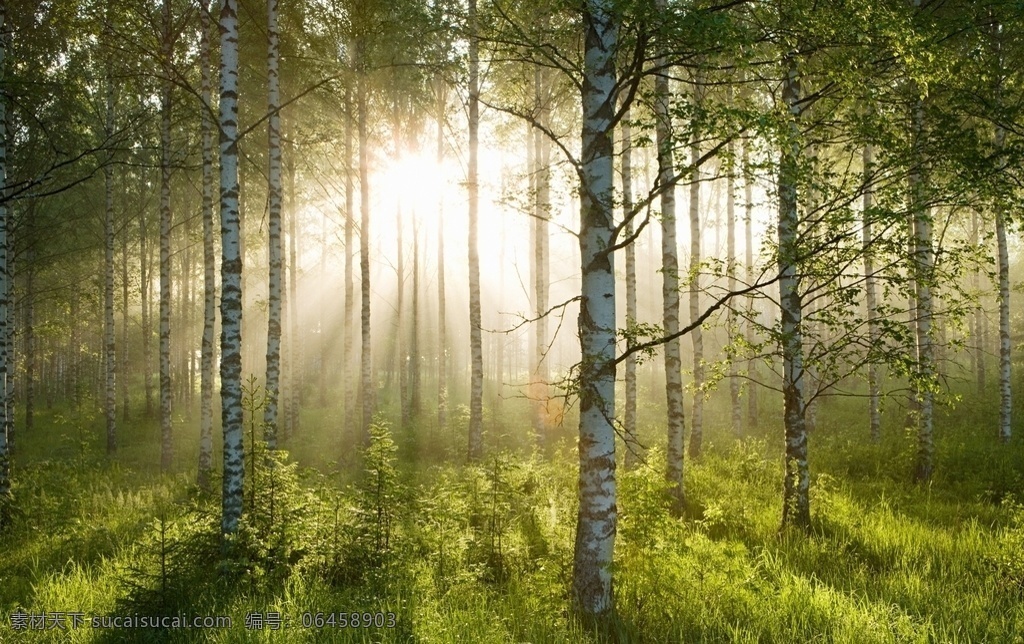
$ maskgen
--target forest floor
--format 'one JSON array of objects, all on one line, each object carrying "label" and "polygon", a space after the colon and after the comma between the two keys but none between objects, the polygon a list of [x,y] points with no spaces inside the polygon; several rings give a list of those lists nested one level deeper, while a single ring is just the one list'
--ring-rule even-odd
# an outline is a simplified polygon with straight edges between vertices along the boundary
[{"label": "forest floor", "polygon": [[[846,642],[1024,642],[1024,427],[1007,447],[995,442],[995,405],[990,401],[965,402],[937,417],[937,474],[928,486],[908,483],[915,445],[894,408],[881,444],[871,444],[856,400],[823,405],[810,445],[814,526],[810,533],[780,532],[782,472],[780,420],[766,413],[752,436],[736,441],[724,426],[725,410],[710,409],[705,454],[686,465],[687,518],[675,519],[668,512],[659,451],[653,448],[647,466],[620,474],[615,617],[600,635],[574,619],[569,598],[576,496],[575,457],[570,426],[542,457],[499,447],[516,444],[512,431],[491,440],[492,454],[479,466],[444,464],[458,462],[465,419],[456,413],[450,431],[377,428],[371,449],[358,461],[349,439],[327,411],[305,413],[287,462],[261,454],[249,464],[244,527],[224,558],[220,544],[218,498],[195,487],[196,423],[180,423],[176,472],[160,474],[156,421],[123,422],[118,456],[104,456],[100,416],[61,410],[39,415],[33,433],[17,435],[15,525],[0,537],[0,642]],[[102,615],[140,619],[144,616],[231,617],[231,628],[113,628],[89,620]],[[655,427],[647,427],[651,445],[660,444]]]}]

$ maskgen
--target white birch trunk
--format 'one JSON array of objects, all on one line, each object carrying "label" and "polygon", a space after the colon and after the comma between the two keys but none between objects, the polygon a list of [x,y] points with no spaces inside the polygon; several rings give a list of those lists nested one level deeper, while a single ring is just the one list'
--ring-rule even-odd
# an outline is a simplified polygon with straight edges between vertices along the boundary
[{"label": "white birch trunk", "polygon": [[[863,166],[865,186],[863,201],[862,252],[864,264],[868,334],[870,347],[878,346],[880,334],[877,316],[877,289],[872,246],[873,240],[872,224],[874,215],[871,211],[874,205],[873,171],[874,155],[873,145],[867,144],[863,151]],[[871,442],[879,442],[881,438],[880,389],[880,381],[879,366],[875,360],[870,360],[868,365],[869,421]]]},{"label": "white birch trunk", "polygon": [[614,64],[618,25],[611,0],[586,0],[582,21],[585,25],[584,74],[582,89],[581,184],[580,188],[581,226],[579,235],[582,281],[579,326],[581,357],[579,377],[579,503],[575,542],[573,577],[573,596],[578,607],[585,615],[602,616],[613,609],[613,587],[612,566],[617,519],[616,497],[614,412],[616,335],[614,257],[611,251],[613,222],[613,162],[612,121],[615,105],[614,87],[616,79]]},{"label": "white birch trunk", "polygon": [[170,348],[171,276],[170,238],[172,223],[171,198],[171,157],[172,65],[171,0],[163,0],[163,28],[161,57],[164,77],[162,81],[160,137],[161,141],[160,228],[159,364],[161,444],[161,470],[169,470],[173,460],[171,366]]},{"label": "white birch trunk", "polygon": [[421,410],[421,380],[419,334],[419,301],[420,279],[420,253],[419,230],[414,211],[413,238],[413,265],[411,311],[411,323],[408,356],[409,354],[409,415],[411,419],[418,420]]},{"label": "white birch trunk", "polygon": [[[153,413],[151,343],[152,338],[151,319],[151,287],[152,274],[150,268],[150,252],[147,227],[147,216],[144,211],[139,214],[140,256],[140,290],[142,341],[145,406],[145,418],[153,418]],[[74,359],[75,365],[74,369],[77,381],[78,359],[76,350]],[[78,393],[78,386],[76,383],[76,410],[79,403]]]},{"label": "white birch trunk", "polygon": [[[533,230],[534,252],[534,294],[536,322],[534,326],[534,367],[532,392],[535,414],[534,430],[541,439],[548,435],[550,414],[548,382],[549,378],[548,361],[546,355],[548,347],[548,320],[545,314],[549,307],[550,270],[548,258],[550,195],[550,142],[540,127],[532,127],[534,162],[533,172],[534,178]],[[535,117],[541,127],[547,127],[550,120],[549,94],[546,87],[545,74],[539,66],[534,68],[534,105]]]},{"label": "white birch trunk", "polygon": [[[693,167],[690,179],[689,202],[690,236],[689,289],[688,296],[690,322],[696,321],[700,314],[700,297],[701,231],[701,224],[699,215],[700,169],[696,164],[700,155],[699,136],[695,131],[690,147],[690,159]],[[692,345],[694,395],[691,420],[691,431],[687,454],[692,458],[698,457],[702,451],[704,394],[703,387],[705,379],[704,368],[703,335],[699,324],[690,333]],[[696,92],[701,91],[698,85]]]},{"label": "white birch trunk", "polygon": [[[977,394],[982,395],[986,388],[986,374],[985,347],[983,327],[985,314],[982,304],[981,281],[981,270],[976,266],[973,272],[972,279],[973,289],[978,299],[978,303],[974,310],[972,334],[974,343],[972,354],[972,371],[975,375]],[[977,210],[972,210],[971,217],[972,224],[971,241],[976,248],[980,246],[981,241],[980,237],[979,216]]]},{"label": "white birch trunk", "polygon": [[468,117],[469,139],[467,187],[468,191],[468,238],[469,312],[471,367],[470,414],[468,444],[468,461],[473,462],[480,460],[483,453],[482,419],[483,377],[482,324],[478,238],[478,138],[479,116],[479,46],[477,30],[477,0],[469,0],[468,11],[469,31],[469,94]]},{"label": "white birch trunk", "polygon": [[[447,426],[448,401],[447,378],[447,332],[445,276],[444,225],[444,207],[443,194],[439,190],[438,205],[438,222],[437,235],[438,239],[437,258],[438,283],[437,287],[438,299],[438,427],[442,432]],[[437,121],[437,167],[442,167],[444,156],[444,120],[446,97],[443,82],[437,80],[439,95]]]},{"label": "white birch trunk", "polygon": [[[0,93],[0,395],[6,388],[6,382],[12,377],[4,339],[8,334],[9,286],[10,275],[8,271],[7,240],[7,231],[9,223],[9,213],[6,200],[7,123],[6,108],[6,96]],[[9,520],[9,512],[11,501],[10,458],[7,427],[7,421],[10,414],[6,404],[6,397],[0,400],[0,529],[6,528]],[[4,35],[6,27],[6,0],[0,0],[0,83],[5,79],[7,39]]]},{"label": "white birch trunk", "polygon": [[[996,207],[995,220],[998,256],[1000,361],[1000,391],[999,440],[1003,443],[1008,443],[1011,437],[1012,403],[1011,374],[1010,298],[1009,266],[1005,206],[1001,200]],[[1005,129],[997,126],[995,136],[997,150],[1002,151],[1005,141]]]},{"label": "white birch trunk", "polygon": [[[664,334],[673,337],[679,330],[680,299],[679,294],[679,270],[673,152],[674,145],[670,109],[671,100],[668,77],[663,73],[655,78],[655,107],[658,176],[661,192],[660,196],[662,239],[662,298]],[[682,381],[680,339],[672,339],[664,344],[664,360],[666,375],[667,424],[666,477],[671,487],[675,513],[682,513],[685,495],[683,474],[684,464],[685,425]],[[662,11],[667,6],[665,0],[659,0],[658,6]],[[664,67],[666,62],[663,56],[659,58],[659,65]]]},{"label": "white birch trunk", "polygon": [[237,0],[223,0],[220,17],[221,48],[219,121],[220,129],[220,202],[222,249],[221,278],[221,386],[223,443],[222,534],[235,534],[242,512],[245,455],[243,445],[241,376],[242,266],[240,247],[237,129],[238,107],[237,101],[238,61],[238,33]]},{"label": "white birch trunk", "polygon": [[[117,448],[116,433],[116,365],[114,315],[114,244],[113,165],[109,161],[104,167],[104,187],[105,197],[104,220],[104,286],[103,291],[104,313],[104,351],[105,393],[106,449],[108,455],[115,453]],[[115,123],[113,82],[108,71],[105,86],[105,134],[108,139],[113,136]]]},{"label": "white birch trunk", "polygon": [[214,378],[215,274],[215,259],[213,205],[214,177],[213,173],[214,151],[213,145],[212,78],[210,32],[211,28],[209,0],[200,0],[201,38],[200,49],[202,117],[202,188],[204,311],[201,350],[200,402],[201,406],[198,481],[201,489],[209,491],[213,460],[213,412],[212,403]]},{"label": "white birch trunk", "polygon": [[783,361],[784,422],[785,426],[785,473],[782,526],[806,527],[810,525],[807,433],[804,418],[804,375],[801,325],[802,304],[795,262],[798,255],[798,227],[799,223],[797,191],[800,146],[800,85],[795,54],[789,54],[782,93],[783,100],[790,114],[788,128],[783,137],[779,173],[778,253]]},{"label": "white birch trunk", "polygon": [[[727,258],[726,262],[727,284],[729,292],[735,292],[737,288],[736,227],[735,198],[735,142],[730,142],[728,146],[728,169],[726,181],[726,196]],[[732,432],[736,436],[742,436],[742,413],[740,400],[741,384],[737,359],[731,358],[729,366],[729,376]],[[728,314],[728,331],[730,342],[734,341],[739,333],[738,318],[735,308],[730,306]],[[728,94],[729,102],[732,103],[731,85]]]},{"label": "white birch trunk", "polygon": [[299,409],[301,402],[304,379],[304,354],[302,342],[299,336],[301,309],[298,285],[298,274],[300,270],[297,249],[297,225],[295,144],[289,142],[287,149],[289,161],[287,168],[287,208],[284,209],[288,219],[288,254],[287,271],[289,282],[283,298],[287,303],[287,317],[289,328],[287,339],[287,419],[285,425],[284,439],[288,439],[298,431],[300,423]]},{"label": "white birch trunk", "polygon": [[[744,177],[744,200],[745,254],[746,278],[748,284],[754,283],[755,275],[753,244],[753,200],[752,191],[754,180],[754,175],[750,159],[750,140],[745,138],[742,156],[742,161]],[[747,368],[748,383],[747,388],[747,429],[755,429],[758,424],[758,381],[759,376],[757,358],[752,358],[748,361]],[[754,296],[752,292],[747,298],[747,308],[748,322],[746,326],[746,338],[748,343],[753,345],[755,340],[755,331],[757,314]]]},{"label": "white birch trunk", "polygon": [[913,110],[914,165],[910,175],[910,191],[913,221],[914,268],[917,350],[920,382],[917,393],[918,417],[918,442],[915,473],[915,479],[919,481],[929,481],[934,465],[933,411],[934,395],[931,386],[935,374],[933,357],[932,330],[933,305],[931,291],[933,274],[932,224],[930,210],[925,202],[924,170],[925,158],[922,150],[924,133],[924,104],[922,98],[917,98]]},{"label": "white birch trunk", "polygon": [[355,223],[354,147],[353,133],[354,115],[350,89],[346,87],[345,102],[345,130],[344,134],[345,154],[345,223],[344,227],[345,259],[344,271],[345,275],[344,335],[344,358],[342,368],[344,395],[345,425],[348,430],[354,430],[358,416],[356,410],[356,386],[352,367],[354,360],[354,352],[353,341],[355,329],[354,315],[355,311],[354,261],[355,255],[353,247]]},{"label": "white birch trunk", "polygon": [[[635,468],[642,458],[642,447],[638,441],[636,425],[637,415],[637,360],[635,354],[630,354],[624,362],[625,393],[623,422],[625,451],[624,464],[627,469]],[[628,109],[620,122],[621,142],[621,169],[622,205],[624,216],[631,217],[623,229],[623,236],[627,238],[633,236],[634,220],[630,215],[634,206],[632,180],[632,140]],[[625,252],[625,278],[626,322],[627,326],[637,321],[636,242],[626,245]],[[627,342],[627,350],[631,343]]]},{"label": "white birch trunk", "polygon": [[[276,449],[278,437],[278,408],[280,395],[282,315],[282,168],[280,120],[278,0],[267,0],[267,15],[268,129],[268,263],[269,267],[268,302],[268,328],[266,358],[266,401],[264,409],[264,439],[269,449]],[[291,311],[294,317],[294,293],[293,291]]]},{"label": "white birch trunk", "polygon": [[372,377],[370,285],[369,248],[370,228],[369,140],[367,125],[367,79],[362,74],[358,81],[358,118],[360,194],[361,223],[360,228],[361,315],[361,380],[362,402],[362,440],[368,445],[374,407],[375,390]]}]

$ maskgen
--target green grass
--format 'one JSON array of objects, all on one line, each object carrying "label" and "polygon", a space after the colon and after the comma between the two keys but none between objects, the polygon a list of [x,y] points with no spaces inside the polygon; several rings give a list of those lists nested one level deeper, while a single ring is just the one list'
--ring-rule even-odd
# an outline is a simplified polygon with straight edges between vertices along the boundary
[{"label": "green grass", "polygon": [[[218,501],[193,487],[197,431],[193,422],[179,424],[175,471],[160,475],[156,422],[139,420],[122,428],[117,458],[105,458],[98,417],[61,410],[39,416],[33,436],[20,435],[15,469],[17,504],[15,525],[0,537],[0,642],[724,642],[1024,642],[1024,441],[996,444],[990,408],[978,402],[945,412],[937,421],[938,461],[934,482],[921,487],[908,483],[914,444],[893,416],[881,444],[868,443],[860,403],[843,401],[825,404],[811,444],[813,530],[809,533],[780,532],[782,463],[779,421],[768,413],[756,434],[737,442],[724,427],[710,427],[706,454],[686,465],[687,517],[680,521],[668,513],[660,449],[653,447],[646,466],[620,474],[616,583],[617,613],[597,631],[574,617],[569,596],[576,499],[571,426],[541,454],[512,449],[527,435],[527,410],[509,402],[503,428],[489,422],[492,456],[478,467],[455,466],[463,445],[464,416],[453,410],[453,428],[441,433],[425,419],[419,428],[392,429],[395,451],[380,447],[364,469],[335,410],[309,410],[290,446],[297,465],[259,471],[258,512],[247,515],[247,526],[225,565],[218,540]],[[232,629],[13,631],[9,615],[19,610],[31,613],[79,611],[88,615],[229,615]],[[339,611],[394,615],[394,628],[304,628],[301,622]],[[283,631],[244,629],[246,612],[278,613],[291,624]],[[659,446],[658,427],[645,427],[646,443]]]}]

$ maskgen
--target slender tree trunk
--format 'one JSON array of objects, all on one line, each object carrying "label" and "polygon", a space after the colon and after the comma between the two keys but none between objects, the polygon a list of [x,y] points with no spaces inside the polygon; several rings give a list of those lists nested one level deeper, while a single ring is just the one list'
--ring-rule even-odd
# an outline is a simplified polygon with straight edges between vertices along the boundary
[{"label": "slender tree trunk", "polygon": [[[268,130],[268,238],[269,267],[268,326],[266,361],[266,401],[264,409],[264,438],[269,449],[276,449],[278,436],[278,409],[280,390],[281,358],[282,272],[282,237],[281,222],[282,200],[282,169],[280,120],[279,61],[278,0],[268,0],[267,9]],[[293,291],[292,316],[295,311]]]},{"label": "slender tree trunk", "polygon": [[220,133],[220,201],[222,252],[221,275],[222,284],[221,311],[221,361],[220,365],[223,437],[223,473],[221,530],[223,534],[236,534],[242,511],[245,455],[243,443],[241,382],[242,262],[240,247],[238,161],[237,138],[238,22],[236,0],[222,0],[219,25],[221,50],[219,119]]},{"label": "slender tree trunk", "polygon": [[[662,289],[663,325],[666,336],[673,336],[679,332],[679,271],[673,151],[674,146],[671,118],[671,100],[668,76],[660,73],[655,79],[655,106],[658,176],[662,191],[660,197],[662,237]],[[664,359],[666,375],[667,424],[666,476],[671,488],[675,513],[682,513],[685,498],[683,472],[685,427],[681,368],[680,339],[673,339],[664,344]],[[665,11],[665,0],[658,0],[658,6]],[[666,64],[662,55],[660,65]]]},{"label": "slender tree trunk", "polygon": [[[5,391],[7,381],[11,378],[13,370],[9,368],[12,362],[6,350],[6,343],[2,340],[7,336],[8,312],[10,307],[9,290],[10,273],[8,269],[7,238],[7,231],[10,224],[6,199],[2,198],[6,192],[7,131],[6,94],[0,92],[0,388]],[[9,522],[9,513],[11,501],[10,452],[7,427],[11,412],[7,409],[5,397],[0,403],[0,529],[6,528]],[[6,68],[5,63],[7,45],[6,30],[6,0],[0,0],[0,83],[4,81]]]},{"label": "slender tree trunk", "polygon": [[369,139],[367,129],[367,115],[366,77],[361,75],[358,82],[358,112],[361,222],[360,231],[361,310],[361,377],[362,399],[362,438],[365,443],[369,443],[369,434],[374,408],[375,391],[372,378],[372,363],[371,344],[369,244],[370,219],[369,212],[370,189],[369,180]]},{"label": "slender tree trunk", "polygon": [[[401,198],[399,194],[395,223],[396,227],[397,261],[396,275],[397,279],[397,305],[395,315],[394,340],[392,345],[395,350],[395,360],[392,364],[397,368],[399,385],[398,389],[401,425],[404,428],[408,427],[410,410],[409,404],[408,371],[407,363],[408,359],[407,348],[405,344],[405,269],[405,250]],[[395,150],[396,160],[400,158],[400,143],[398,133],[398,119],[396,114],[395,123]]]},{"label": "slender tree trunk", "polygon": [[211,28],[209,0],[200,0],[201,36],[200,50],[202,117],[202,188],[204,309],[201,354],[200,407],[200,445],[198,471],[198,480],[201,490],[210,491],[213,456],[213,396],[215,351],[214,347],[215,315],[215,259],[213,201],[214,182],[213,165],[214,157],[212,97],[212,74],[210,32]]},{"label": "slender tree trunk", "polygon": [[295,178],[297,157],[294,144],[288,146],[289,162],[287,166],[288,196],[287,206],[289,251],[288,268],[289,282],[287,296],[289,304],[288,311],[289,330],[287,347],[289,352],[288,357],[288,418],[286,439],[298,431],[300,423],[299,407],[301,403],[304,378],[304,363],[302,341],[299,334],[301,313],[300,294],[298,288],[298,273],[300,269],[297,252],[297,226],[296,183]]},{"label": "slender tree trunk", "polygon": [[[974,310],[973,321],[973,334],[974,345],[972,355],[973,371],[975,375],[977,391],[979,395],[983,394],[986,388],[985,346],[983,327],[985,314],[982,304],[981,279],[981,271],[976,265],[972,277],[973,289],[978,299],[978,303]],[[981,241],[978,212],[973,209],[971,214],[972,228],[972,243],[976,248],[980,247]]]},{"label": "slender tree trunk", "polygon": [[[869,144],[864,147],[863,160],[865,188],[863,199],[863,231],[862,250],[864,265],[868,330],[870,346],[877,347],[880,337],[879,326],[877,318],[877,292],[872,244],[873,240],[872,224],[874,215],[872,211],[874,204],[873,172],[874,154],[873,146]],[[878,443],[881,438],[880,392],[880,381],[879,366],[873,358],[868,364],[869,416],[871,441]]]},{"label": "slender tree trunk", "polygon": [[[106,450],[108,455],[117,451],[116,430],[116,366],[115,343],[114,312],[114,206],[113,164],[109,163],[104,166],[105,207],[104,212],[104,285],[103,289],[104,319],[105,410],[106,430]],[[106,111],[105,116],[105,128],[107,138],[113,136],[115,123],[115,110],[113,82],[108,71],[105,86]]]},{"label": "slender tree trunk", "polygon": [[[140,291],[143,365],[145,401],[145,417],[150,418],[154,416],[153,397],[151,351],[151,342],[150,289],[151,273],[149,269],[149,252],[146,220],[148,215],[144,210],[139,213],[140,241]],[[76,375],[76,409],[78,404],[78,395],[77,372]],[[77,344],[75,350],[77,356]]]},{"label": "slender tree trunk", "polygon": [[[630,354],[624,362],[625,380],[624,423],[625,468],[634,469],[643,457],[642,447],[638,440],[636,424],[637,416],[637,362],[635,354]],[[621,142],[621,168],[622,202],[624,217],[628,218],[623,230],[623,236],[627,238],[633,236],[634,226],[634,219],[631,214],[634,207],[632,180],[632,140],[628,109],[620,122]],[[625,248],[625,277],[626,321],[627,327],[637,321],[636,243],[630,243]],[[631,348],[632,341],[627,340],[627,349]]]},{"label": "slender tree trunk", "polygon": [[[550,141],[539,127],[532,128],[534,159],[534,179],[535,183],[533,216],[534,260],[534,296],[537,321],[534,326],[535,366],[533,379],[534,385],[532,395],[535,407],[535,430],[540,438],[548,434],[549,417],[548,364],[546,357],[548,346],[548,320],[545,314],[549,306],[550,270],[548,260],[548,220],[550,208]],[[534,71],[534,94],[536,118],[542,127],[547,127],[550,116],[549,98],[542,69],[538,65]]]},{"label": "slender tree trunk", "polygon": [[910,190],[912,202],[914,251],[915,295],[917,312],[916,321],[919,370],[923,381],[917,390],[918,416],[918,445],[915,475],[917,481],[930,481],[934,463],[933,411],[934,394],[930,385],[934,375],[933,345],[931,340],[933,311],[931,284],[933,277],[932,227],[931,214],[925,199],[925,159],[923,150],[924,124],[924,104],[922,98],[918,98],[913,109],[914,166],[910,176]]},{"label": "slender tree trunk", "polygon": [[173,48],[170,0],[164,0],[163,9],[162,60],[165,78],[162,82],[161,99],[161,178],[160,201],[160,342],[161,454],[161,469],[166,472],[171,466],[173,458],[172,427],[172,402],[170,353],[171,277],[170,239],[172,222],[171,199],[171,118],[172,66],[171,59]]},{"label": "slender tree trunk", "polygon": [[120,388],[122,404],[122,420],[126,423],[130,420],[129,405],[128,366],[128,343],[130,323],[129,314],[130,303],[129,298],[129,254],[127,225],[122,227],[121,240],[121,280],[122,318],[120,362]]},{"label": "slender tree trunk", "polygon": [[[700,170],[696,164],[700,154],[699,134],[695,131],[690,146],[690,159],[694,165],[690,179],[689,202],[690,237],[689,290],[689,312],[691,324],[700,316],[700,267],[702,259],[701,254],[701,227],[699,207],[700,203]],[[693,356],[693,380],[694,394],[688,455],[693,459],[701,455],[703,432],[704,383],[705,379],[704,372],[703,336],[701,327],[697,326],[690,332]],[[700,84],[701,80],[698,75],[696,92],[701,92]]]},{"label": "slender tree trunk", "polygon": [[583,21],[586,30],[582,100],[583,121],[581,141],[580,188],[581,226],[579,235],[582,281],[579,321],[581,356],[579,379],[579,503],[576,529],[573,574],[573,595],[578,609],[586,616],[603,616],[613,609],[613,578],[612,567],[617,520],[614,412],[615,408],[615,355],[616,339],[613,219],[613,115],[615,107],[614,87],[616,78],[614,63],[618,25],[613,4],[608,0],[588,0],[583,8]]},{"label": "slender tree trunk", "polygon": [[[727,262],[726,266],[728,291],[735,292],[737,288],[737,280],[735,190],[735,142],[730,142],[728,146],[728,159],[726,185]],[[743,434],[742,413],[740,399],[741,385],[737,359],[731,358],[729,364],[729,376],[731,411],[731,422],[733,434],[738,437]],[[737,313],[734,307],[730,306],[728,314],[728,332],[730,342],[734,342],[740,333]],[[731,85],[728,94],[728,101],[732,103]]]},{"label": "slender tree trunk", "polygon": [[[439,430],[443,431],[447,425],[448,399],[447,372],[448,366],[445,276],[444,225],[444,207],[443,194],[438,195],[438,227],[437,231],[438,243],[437,254],[438,270],[438,426]],[[437,167],[442,167],[444,156],[444,129],[446,94],[443,82],[438,82],[439,94],[437,121]]]},{"label": "slender tree trunk", "polygon": [[796,60],[791,53],[788,57],[786,75],[783,86],[783,99],[791,117],[782,145],[778,184],[779,188],[778,252],[783,360],[784,419],[786,444],[784,492],[782,526],[810,527],[808,452],[807,435],[804,418],[804,377],[802,335],[801,331],[802,301],[797,274],[796,259],[799,255],[798,240],[797,186],[801,145],[799,124],[801,92]]},{"label": "slender tree trunk", "polygon": [[411,419],[418,419],[421,412],[421,380],[419,334],[419,318],[420,258],[419,229],[414,217],[413,234],[413,265],[410,336],[409,345],[409,415]]},{"label": "slender tree trunk", "polygon": [[479,116],[479,48],[477,30],[477,0],[469,0],[468,10],[469,30],[469,103],[468,107],[469,149],[467,184],[468,192],[468,239],[469,311],[471,367],[470,415],[468,445],[468,460],[473,463],[479,460],[483,453],[482,433],[483,415],[483,374],[482,325],[478,240],[478,138]]},{"label": "slender tree trunk", "polygon": [[[35,266],[36,252],[30,245],[26,258],[24,305],[25,318],[24,325],[25,376],[25,430],[27,434],[31,434],[34,428],[34,419],[36,388],[36,375],[37,341],[35,331]],[[30,231],[29,239],[36,239],[34,231]],[[31,218],[35,215],[34,210],[29,213]],[[30,218],[29,226],[33,223]]]},{"label": "slender tree trunk", "polygon": [[[1001,202],[996,206],[995,220],[998,255],[999,303],[1000,372],[1000,393],[999,440],[1003,443],[1009,443],[1011,436],[1012,404],[1011,371],[1010,300],[1009,265],[1006,225],[1005,205]],[[997,150],[1003,150],[1005,139],[1005,130],[997,125],[995,136]]]},{"label": "slender tree trunk", "polygon": [[343,376],[346,428],[352,431],[355,427],[356,413],[356,388],[353,377],[353,348],[355,300],[353,259],[354,260],[353,244],[356,213],[354,209],[355,200],[353,141],[353,130],[354,116],[350,90],[346,88],[345,101],[345,130],[344,134],[345,148],[345,225],[344,229],[345,251],[345,273],[344,346]]},{"label": "slender tree trunk", "polygon": [[[747,284],[753,284],[755,277],[753,246],[753,200],[752,191],[754,180],[754,175],[750,159],[750,140],[745,138],[742,156],[744,183],[745,260]],[[747,395],[747,429],[756,429],[758,422],[758,382],[759,375],[757,359],[752,357],[748,362],[747,369],[748,380]],[[752,292],[747,298],[748,320],[746,327],[746,338],[749,345],[753,346],[755,342],[755,329],[757,313],[754,295]]]}]

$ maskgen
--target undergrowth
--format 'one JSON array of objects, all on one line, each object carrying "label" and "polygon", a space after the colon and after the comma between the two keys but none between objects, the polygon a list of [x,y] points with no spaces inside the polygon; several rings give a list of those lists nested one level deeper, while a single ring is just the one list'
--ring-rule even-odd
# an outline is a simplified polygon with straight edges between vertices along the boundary
[{"label": "undergrowth", "polygon": [[[940,470],[930,486],[908,484],[908,439],[893,428],[877,446],[852,433],[841,407],[829,406],[834,422],[823,422],[811,440],[813,531],[781,534],[779,439],[768,430],[740,441],[711,431],[704,456],[686,465],[687,506],[683,520],[670,513],[656,428],[646,427],[647,463],[631,471],[619,470],[619,524],[615,566],[617,612],[597,631],[575,619],[570,596],[576,504],[575,451],[567,441],[545,453],[512,449],[493,437],[489,457],[470,467],[440,458],[414,463],[402,458],[401,436],[381,417],[374,423],[367,446],[346,460],[359,466],[307,468],[286,451],[267,451],[257,439],[248,446],[244,513],[238,534],[225,544],[220,535],[218,498],[200,493],[188,471],[162,475],[132,465],[135,456],[108,460],[62,417],[29,438],[16,475],[14,527],[0,537],[0,642],[277,642],[746,642],[1021,642],[1024,631],[1024,521],[1021,445],[993,446],[950,411],[939,441]],[[75,628],[68,631],[13,629],[12,616],[45,613],[134,616],[230,616],[231,628]],[[435,446],[421,440],[419,453],[454,454],[444,433],[434,430]],[[60,457],[49,459],[35,441],[56,443]]]}]

